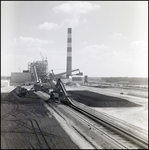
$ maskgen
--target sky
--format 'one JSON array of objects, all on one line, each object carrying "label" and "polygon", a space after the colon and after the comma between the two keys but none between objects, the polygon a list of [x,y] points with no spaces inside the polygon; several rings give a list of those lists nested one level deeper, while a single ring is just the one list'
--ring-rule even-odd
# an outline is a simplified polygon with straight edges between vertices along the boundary
[{"label": "sky", "polygon": [[53,69],[55,73],[66,72],[67,44],[67,29],[72,27],[72,69],[80,69],[84,76],[87,75],[90,77],[148,77],[148,1],[1,1],[1,76],[10,76],[12,72],[21,72],[28,69],[28,62],[39,61],[47,57],[49,70]]}]

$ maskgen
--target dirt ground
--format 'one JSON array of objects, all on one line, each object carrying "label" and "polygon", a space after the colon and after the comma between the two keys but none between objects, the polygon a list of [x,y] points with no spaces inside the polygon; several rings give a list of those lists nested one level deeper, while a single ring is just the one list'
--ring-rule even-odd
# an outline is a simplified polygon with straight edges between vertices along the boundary
[{"label": "dirt ground", "polygon": [[[78,149],[78,147],[70,138],[53,115],[43,104],[45,102],[35,94],[31,92],[30,94],[25,97],[21,98],[17,96],[13,89],[12,91],[8,93],[5,90],[4,94],[1,90],[1,148],[4,149]],[[12,89],[14,88],[9,88]]]},{"label": "dirt ground", "polygon": [[[130,89],[128,90],[124,89],[112,88],[114,89],[108,88],[98,88],[83,86],[66,86],[66,90],[69,91],[88,91],[97,93],[102,95],[106,95],[108,99],[109,97],[107,96],[117,97],[116,99],[114,98],[120,105],[122,107],[118,107],[115,102],[110,102],[111,98],[106,101],[106,103],[100,99],[101,101],[101,103],[97,106],[96,107],[95,102],[91,104],[92,103],[87,104],[91,106],[90,108],[103,113],[119,118],[129,123],[146,130],[147,130],[148,133],[148,91],[141,91]],[[12,86],[8,87],[4,87],[0,89],[3,93],[3,94],[13,90],[16,87],[10,87]],[[106,105],[104,104],[110,104],[110,107],[105,107]],[[119,103],[117,98],[121,98],[121,103],[120,101]],[[28,86],[25,88],[29,89],[32,87]],[[119,94],[122,93],[123,91],[123,94]]]},{"label": "dirt ground", "polygon": [[[95,92],[97,97],[95,101],[92,99],[86,101],[81,97],[79,98],[82,103],[90,105],[90,108],[95,110],[115,117],[125,121],[136,126],[146,130],[148,133],[148,99],[147,97],[148,91],[140,91],[131,89],[125,90],[127,89],[105,88],[100,88],[90,87],[86,86],[74,87],[67,86],[66,88],[68,91],[72,91],[69,93],[77,93],[79,94],[78,97],[82,94],[83,97],[87,95],[89,95],[90,92]],[[84,95],[82,91],[86,91]],[[95,103],[93,105],[91,102],[91,101]],[[101,103],[97,102],[98,99]],[[96,94],[98,93],[99,95],[97,96]],[[109,102],[112,100],[114,102]],[[107,105],[109,107],[104,107]],[[112,99],[109,97],[113,97]],[[107,98],[106,100],[105,102],[105,98]],[[119,94],[122,93],[123,91],[123,94]],[[74,95],[76,94],[71,94]],[[102,96],[105,95],[104,97]],[[98,103],[98,107],[97,105]]]},{"label": "dirt ground", "polygon": [[137,104],[136,104],[125,99],[124,99],[117,97],[109,96],[93,92],[85,90],[80,90],[82,91],[76,90],[78,91],[68,91],[73,99],[88,106],[93,107],[133,107],[142,106]]}]

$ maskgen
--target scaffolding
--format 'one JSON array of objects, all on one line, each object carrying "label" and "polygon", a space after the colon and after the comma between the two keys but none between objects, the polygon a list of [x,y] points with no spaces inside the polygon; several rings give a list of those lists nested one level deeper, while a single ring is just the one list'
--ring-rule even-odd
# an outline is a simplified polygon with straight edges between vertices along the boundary
[{"label": "scaffolding", "polygon": [[[36,77],[35,79],[34,70],[33,68],[35,65],[37,73],[39,79],[42,79],[45,75],[46,74],[48,73],[48,61],[46,60],[41,60],[43,61],[39,61],[29,62],[28,65],[28,69],[31,74],[31,80],[34,81],[35,81]],[[44,82],[44,81],[45,80],[41,81]]]}]

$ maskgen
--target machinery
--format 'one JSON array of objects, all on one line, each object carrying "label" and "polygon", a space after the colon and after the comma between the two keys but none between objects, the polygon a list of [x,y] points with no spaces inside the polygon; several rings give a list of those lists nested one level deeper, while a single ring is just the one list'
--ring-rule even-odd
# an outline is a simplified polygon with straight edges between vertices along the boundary
[{"label": "machinery", "polygon": [[[35,91],[36,91],[40,90],[49,94],[50,94],[50,98],[53,99],[64,99],[64,95],[66,95],[66,93],[63,93],[67,90],[64,90],[64,86],[61,80],[61,78],[67,78],[62,75],[66,75],[68,72],[67,70],[67,72],[63,72],[58,74],[54,74],[53,70],[52,69],[48,76],[47,83],[42,83],[42,82],[35,85],[34,87]],[[72,72],[78,71],[78,73],[74,75],[82,75],[82,74],[79,69],[77,69],[69,71],[70,74]]]},{"label": "machinery", "polygon": [[[68,70],[67,72],[63,72],[58,74],[54,74],[53,70],[52,70],[46,74],[45,75],[42,79],[39,79],[36,71],[36,67],[34,65],[34,72],[35,74],[36,82],[33,86],[29,91],[24,89],[25,88],[19,88],[19,91],[18,96],[23,97],[28,93],[31,91],[36,91],[34,92],[40,91],[47,92],[45,93],[50,94],[50,98],[55,99],[63,98],[64,100],[64,95],[67,95],[66,92],[64,85],[60,79],[62,78],[66,78],[67,80],[67,77],[63,76],[67,74],[68,74]],[[73,75],[82,75],[82,71],[81,73],[79,69],[78,69],[73,70],[69,71],[69,73],[77,71],[79,72]],[[43,78],[46,78],[46,80],[48,82],[44,83],[42,82]]]},{"label": "machinery", "polygon": [[[54,74],[53,70],[51,70],[49,74],[48,72],[42,79],[38,79],[37,77],[37,81],[32,88],[33,89],[36,91],[39,91],[40,90],[44,92],[49,92],[49,89],[55,89],[56,87],[57,80],[62,78],[64,79],[68,79],[63,75],[66,75],[68,72],[68,70],[67,72],[63,72],[58,74]],[[69,71],[69,72],[73,72],[77,71],[80,72],[74,75],[82,75],[82,74],[79,69],[74,69],[76,70]],[[42,82],[43,78],[46,78],[46,80],[48,82],[44,83]]]},{"label": "machinery", "polygon": [[58,100],[66,103],[73,103],[69,97],[71,96],[67,93],[67,92],[63,83],[61,80],[62,79],[58,79],[57,81],[56,88],[51,92],[50,99]]},{"label": "machinery", "polygon": [[23,88],[19,87],[17,91],[18,96],[23,97],[21,96],[25,96],[28,92],[33,91],[37,92],[38,91],[42,91],[47,93],[50,94],[53,99],[61,97],[62,95],[66,95],[66,91],[63,83],[61,80],[62,78],[69,79],[70,76],[73,76],[72,73],[73,72],[78,71],[78,73],[74,74],[75,75],[82,75],[82,74],[79,69],[72,70],[72,46],[71,48],[72,42],[72,37],[71,39],[72,29],[68,28],[67,46],[67,61],[66,72],[63,72],[55,75],[52,69],[50,73],[47,73],[48,67],[48,63],[47,58],[45,61],[43,56],[40,51],[41,58],[42,56],[42,61],[39,61],[31,63],[28,64],[28,67],[31,73],[31,76],[32,80],[35,80],[33,87],[28,91]]}]

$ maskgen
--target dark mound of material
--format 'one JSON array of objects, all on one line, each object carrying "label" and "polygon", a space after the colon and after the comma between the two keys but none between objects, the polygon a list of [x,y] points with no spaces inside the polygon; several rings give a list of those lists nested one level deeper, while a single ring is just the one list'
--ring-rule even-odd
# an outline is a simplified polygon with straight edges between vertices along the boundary
[{"label": "dark mound of material", "polygon": [[32,91],[28,93],[25,97],[19,97],[17,93],[18,87],[15,88],[15,89],[10,92],[5,94],[3,93],[1,93],[1,101],[2,103],[6,103],[10,102],[8,103],[19,104],[30,104],[37,103],[35,104],[39,103],[42,104],[43,102],[44,101],[40,98],[34,93]]},{"label": "dark mound of material", "polygon": [[2,99],[8,95],[10,93],[1,93],[1,99]]},{"label": "dark mound of material", "polygon": [[16,92],[18,88],[17,88],[12,91],[6,94],[0,93],[4,96],[0,96],[2,97],[1,106],[1,148],[4,149],[78,149],[77,145],[72,141],[65,131],[58,122],[53,115],[52,111],[49,111],[46,106],[45,108],[44,101],[45,100],[40,99],[37,95],[32,92],[30,92],[24,97],[19,97],[17,92]]},{"label": "dark mound of material", "polygon": [[105,85],[99,86],[101,85],[97,86],[93,86],[91,85],[90,87],[103,88],[109,88],[111,86],[103,86]]},{"label": "dark mound of material", "polygon": [[[39,113],[41,114],[49,112],[47,111],[49,110],[42,105],[44,105],[44,101],[40,98],[34,93],[32,91],[28,93],[25,97],[19,97],[16,91],[18,90],[18,87],[15,88],[15,89],[10,92],[6,94],[1,93],[1,100],[1,104],[11,104],[15,106],[15,105],[20,107],[18,108],[20,109],[14,110],[17,111],[19,113],[21,113],[28,110],[28,113]],[[20,106],[25,106],[23,107]],[[3,95],[3,98],[2,96]]]},{"label": "dark mound of material", "polygon": [[88,106],[93,107],[135,107],[142,106],[137,104],[136,104],[125,99],[120,98],[118,97],[114,97],[101,94],[89,91],[68,91],[73,99]]}]

